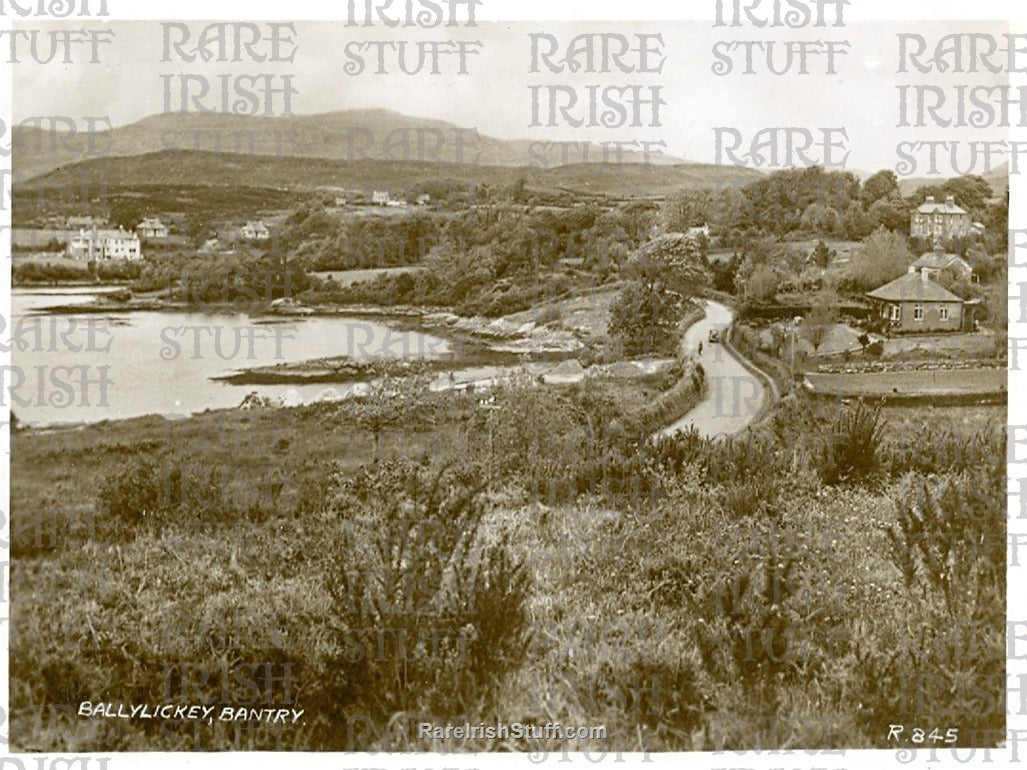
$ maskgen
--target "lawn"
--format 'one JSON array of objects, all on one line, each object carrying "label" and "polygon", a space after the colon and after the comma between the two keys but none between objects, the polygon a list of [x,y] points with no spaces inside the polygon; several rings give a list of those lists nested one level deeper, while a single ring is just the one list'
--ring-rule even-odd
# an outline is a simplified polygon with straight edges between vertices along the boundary
[{"label": "lawn", "polygon": [[926,370],[898,372],[838,374],[812,373],[805,375],[815,394],[830,396],[864,396],[868,397],[885,396],[925,396],[992,395],[1005,392],[1007,377],[1006,369],[976,369],[972,370]]}]

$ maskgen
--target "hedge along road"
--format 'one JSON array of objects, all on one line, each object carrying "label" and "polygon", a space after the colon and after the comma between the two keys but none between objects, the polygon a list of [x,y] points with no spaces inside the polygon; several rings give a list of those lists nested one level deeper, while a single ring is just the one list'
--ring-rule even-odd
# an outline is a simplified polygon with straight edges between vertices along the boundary
[{"label": "hedge along road", "polygon": [[[720,335],[730,326],[733,318],[731,310],[723,304],[705,299],[706,316],[687,329],[681,344],[682,354],[697,356],[706,373],[707,393],[704,399],[682,418],[657,432],[657,436],[671,435],[695,427],[701,435],[708,437],[728,436],[744,430],[760,413],[766,394],[765,389],[758,376],[749,370],[719,342],[709,342],[709,330],[716,329]],[[697,352],[701,343],[702,353]]]}]

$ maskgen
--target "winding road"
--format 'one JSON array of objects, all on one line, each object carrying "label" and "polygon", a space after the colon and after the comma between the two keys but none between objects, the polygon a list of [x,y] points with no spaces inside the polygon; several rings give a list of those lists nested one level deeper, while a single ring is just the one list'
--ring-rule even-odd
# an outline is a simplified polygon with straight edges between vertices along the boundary
[{"label": "winding road", "polygon": [[[688,355],[697,355],[706,373],[707,385],[707,396],[682,418],[659,431],[656,435],[670,435],[694,427],[703,435],[709,437],[723,437],[743,431],[758,414],[767,395],[760,379],[724,348],[722,344],[708,342],[709,331],[714,328],[719,331],[730,326],[733,317],[730,309],[723,304],[710,300],[705,300],[706,316],[691,326],[686,332],[682,341],[682,352]],[[701,342],[702,352],[697,354]]]}]

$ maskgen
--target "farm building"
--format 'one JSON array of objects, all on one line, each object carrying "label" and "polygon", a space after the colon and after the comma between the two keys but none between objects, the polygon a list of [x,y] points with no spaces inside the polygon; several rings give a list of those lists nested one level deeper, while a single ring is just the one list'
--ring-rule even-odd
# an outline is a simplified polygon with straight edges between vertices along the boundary
[{"label": "farm building", "polygon": [[961,331],[963,323],[963,300],[927,276],[928,268],[918,269],[911,265],[906,274],[866,294],[878,308],[881,317],[889,322],[896,331],[912,332]]}]

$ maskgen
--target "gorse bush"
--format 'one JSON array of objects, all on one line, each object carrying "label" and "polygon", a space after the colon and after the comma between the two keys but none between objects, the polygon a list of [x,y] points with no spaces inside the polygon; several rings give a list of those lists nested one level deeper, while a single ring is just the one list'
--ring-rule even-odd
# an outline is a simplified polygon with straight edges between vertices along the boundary
[{"label": "gorse bush", "polygon": [[254,520],[262,520],[279,511],[282,488],[286,485],[278,469],[272,468],[260,479],[237,480],[221,465],[201,466],[185,463],[172,455],[142,455],[104,476],[98,483],[95,494],[96,510],[110,527],[131,536],[139,525],[165,526],[174,521],[196,521],[231,520],[242,516]]},{"label": "gorse bush", "polygon": [[977,610],[1001,612],[1005,581],[1006,522],[1004,512],[1004,472],[1000,477],[985,467],[933,482],[915,477],[912,488],[896,501],[898,512],[896,524],[888,533],[892,559],[901,572],[908,590],[924,597],[939,600],[954,620],[967,610],[967,595],[973,596]]},{"label": "gorse bush", "polygon": [[485,713],[500,680],[521,662],[527,642],[528,621],[526,603],[530,580],[521,563],[513,556],[507,535],[490,532],[479,479],[455,469],[437,470],[404,462],[362,471],[355,479],[339,479],[332,508],[340,524],[326,585],[331,598],[330,622],[336,651],[329,664],[328,707],[337,714],[371,713],[386,720],[398,711],[446,715]]},{"label": "gorse bush", "polygon": [[163,476],[160,467],[154,459],[144,456],[136,458],[128,464],[101,480],[97,492],[97,503],[99,511],[108,516],[127,523],[135,523],[168,507],[173,503],[172,487]]},{"label": "gorse bush", "polygon": [[949,425],[937,426],[928,423],[919,430],[897,430],[883,448],[883,463],[895,477],[910,471],[925,474],[973,470],[990,461],[995,457],[1004,455],[1005,432],[1000,427],[968,429]]},{"label": "gorse bush", "polygon": [[746,479],[728,481],[722,484],[718,498],[722,510],[729,517],[735,519],[751,516],[761,516],[776,517],[779,511],[778,504],[778,484],[775,478],[768,474],[759,474]]},{"label": "gorse bush", "polygon": [[836,417],[822,447],[818,470],[824,482],[829,484],[866,478],[878,470],[880,458],[879,454],[884,436],[880,405],[869,407],[861,400],[856,405],[845,408]]},{"label": "gorse bush", "polygon": [[788,633],[791,625],[786,605],[792,598],[794,591],[792,578],[795,562],[791,558],[774,559],[763,559],[761,568],[750,571],[749,564],[702,582],[694,598],[696,609],[706,621],[703,625],[706,632],[699,635],[699,648],[707,669],[723,676],[737,676],[750,687],[755,687],[761,680],[789,670],[796,650],[790,649]]},{"label": "gorse bush", "polygon": [[[693,430],[661,439],[631,428],[627,416],[652,399],[655,379],[629,385],[598,378],[573,386],[549,389],[526,376],[486,393],[426,395],[414,429],[402,422],[413,447],[389,446],[387,453],[421,459],[369,462],[371,442],[304,456],[310,426],[328,417],[337,435],[366,437],[356,408],[334,407],[299,418],[274,466],[296,481],[281,512],[266,498],[273,525],[256,522],[235,491],[241,477],[260,474],[255,456],[226,467],[221,445],[182,460],[163,446],[108,444],[92,511],[101,530],[111,521],[136,541],[119,546],[136,571],[117,590],[157,605],[174,592],[185,620],[159,642],[155,624],[137,640],[121,630],[136,601],[110,608],[104,596],[74,605],[68,623],[83,631],[71,646],[19,644],[19,664],[29,675],[30,701],[87,699],[89,681],[141,700],[161,688],[161,660],[205,663],[233,673],[239,660],[291,666],[296,707],[308,710],[307,732],[288,731],[297,748],[437,749],[416,738],[416,721],[515,719],[607,724],[619,745],[657,749],[726,750],[793,745],[885,746],[889,723],[960,725],[960,745],[994,745],[1004,726],[1004,434],[997,425],[982,431],[981,410],[949,412],[816,401],[797,393],[783,400],[759,426],[735,437],[710,439]],[[208,619],[240,606],[260,608],[253,629],[284,619],[278,644],[243,639],[235,628],[211,634]],[[47,615],[33,610],[29,639],[46,639]],[[179,543],[183,548],[162,562],[151,579],[154,552]],[[435,419],[447,423],[436,444],[422,441]],[[99,627],[100,612],[120,612],[119,623]],[[194,557],[209,553],[211,570],[196,570]],[[188,671],[184,667],[170,682],[184,692]],[[474,748],[534,748],[483,741]],[[219,697],[212,679],[196,697]],[[64,666],[61,661],[82,659],[93,667]],[[52,559],[56,546],[29,558]],[[596,745],[564,742],[568,750]]]},{"label": "gorse bush", "polygon": [[1005,648],[1006,542],[1004,453],[1000,453],[981,467],[954,476],[929,479],[914,475],[896,501],[897,521],[888,532],[889,554],[906,590],[906,626],[888,652],[867,642],[860,653],[864,710],[862,715],[870,731],[881,728],[898,715],[911,714],[931,725],[959,725],[959,746],[990,745],[1005,735]]}]

